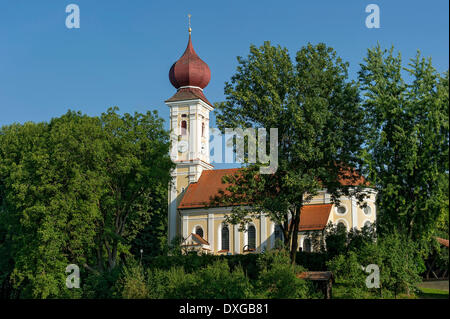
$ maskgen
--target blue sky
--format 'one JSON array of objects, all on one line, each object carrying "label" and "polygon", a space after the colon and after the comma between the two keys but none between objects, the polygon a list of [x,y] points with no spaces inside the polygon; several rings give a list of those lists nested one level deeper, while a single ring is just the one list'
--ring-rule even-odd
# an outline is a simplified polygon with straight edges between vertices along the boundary
[{"label": "blue sky", "polygon": [[[449,3],[445,0],[415,1],[333,0],[300,1],[232,0],[223,1],[199,0],[184,1],[107,0],[0,0],[0,125],[29,121],[46,121],[63,114],[69,109],[79,110],[90,115],[99,115],[111,106],[117,105],[122,112],[143,112],[156,109],[167,120],[169,112],[163,101],[172,96],[175,92],[168,79],[169,67],[182,55],[187,43],[187,14],[192,13],[193,44],[200,57],[209,64],[212,74],[211,82],[204,92],[211,102],[222,101],[224,82],[229,80],[237,67],[236,56],[248,55],[250,44],[260,45],[266,40],[287,47],[293,56],[299,48],[309,42],[313,43],[324,42],[335,49],[342,58],[350,63],[350,77],[354,79],[367,49],[379,43],[384,47],[395,46],[405,59],[413,57],[418,49],[426,56],[432,56],[435,67],[441,72],[448,70],[449,52]],[[372,2],[379,5],[381,13],[381,29],[369,29],[365,27],[365,7]],[[81,13],[81,29],[67,29],[65,7],[71,3],[79,5]]]}]

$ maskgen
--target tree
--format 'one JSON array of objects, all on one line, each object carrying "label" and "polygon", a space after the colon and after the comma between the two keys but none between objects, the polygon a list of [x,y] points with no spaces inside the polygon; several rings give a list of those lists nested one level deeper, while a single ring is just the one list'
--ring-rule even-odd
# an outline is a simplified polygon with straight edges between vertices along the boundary
[{"label": "tree", "polygon": [[[327,266],[335,275],[337,280],[345,286],[347,295],[352,298],[366,298],[371,296],[369,289],[378,289],[378,293],[373,290],[371,291],[383,298],[383,292],[392,294],[396,297],[399,293],[410,292],[420,280],[419,274],[424,268],[424,264],[417,251],[418,245],[406,236],[394,233],[392,233],[377,239],[377,241],[367,240],[362,241],[357,247],[352,247],[348,244],[348,250],[337,255],[327,262]],[[379,269],[379,288],[367,288],[366,283],[368,274],[364,270],[369,265],[376,265]],[[359,234],[363,240],[365,235]]]},{"label": "tree", "polygon": [[[438,74],[432,65],[431,60],[421,57],[420,53],[408,64],[409,68],[403,67],[400,54],[394,56],[394,49],[383,50],[379,46],[370,49],[359,74],[364,101],[367,141],[365,149],[365,171],[373,182],[378,191],[377,205],[378,209],[378,229],[381,233],[400,232],[415,240],[429,239],[435,230],[440,216],[448,213],[448,158],[449,154],[448,71],[443,75]],[[405,74],[412,80],[408,83],[403,79]]]},{"label": "tree", "polygon": [[258,297],[270,299],[285,299],[292,298],[296,299],[317,298],[320,293],[315,292],[312,282],[296,277],[304,271],[303,267],[296,265],[290,265],[289,253],[282,249],[280,250],[274,250],[261,254],[258,259],[258,263],[260,270],[260,274],[256,286],[259,291]]},{"label": "tree", "polygon": [[[226,102],[216,103],[217,121],[219,128],[223,131],[227,128],[278,128],[278,170],[272,174],[259,174],[260,163],[249,164],[234,176],[225,177],[224,181],[232,184],[213,201],[236,206],[227,220],[234,224],[241,223],[241,229],[250,217],[258,217],[261,213],[266,214],[281,227],[286,245],[290,246],[291,260],[295,262],[295,253],[298,246],[297,237],[302,208],[320,190],[326,188],[331,195],[332,200],[337,203],[341,195],[356,195],[360,201],[363,197],[360,187],[353,187],[360,182],[356,169],[360,163],[358,157],[363,139],[363,113],[359,104],[358,87],[354,82],[348,80],[347,70],[348,64],[341,60],[333,49],[323,44],[313,45],[309,44],[298,52],[294,64],[285,48],[271,46],[269,41],[260,47],[250,46],[250,53],[247,58],[238,57],[237,72],[225,86]],[[243,206],[249,202],[250,207]]]},{"label": "tree", "polygon": [[78,296],[78,292],[68,290],[65,286],[66,268],[67,264],[78,264],[82,271],[81,276],[86,276],[86,270],[97,275],[112,271],[124,256],[129,255],[131,242],[149,221],[151,217],[161,213],[161,197],[167,189],[173,164],[169,157],[169,135],[163,128],[163,123],[156,113],[118,115],[115,109],[110,109],[99,117],[90,117],[71,111],[59,118],[54,118],[48,123],[27,123],[23,125],[15,124],[0,129],[0,266],[1,279],[12,283],[18,297],[51,297]]}]

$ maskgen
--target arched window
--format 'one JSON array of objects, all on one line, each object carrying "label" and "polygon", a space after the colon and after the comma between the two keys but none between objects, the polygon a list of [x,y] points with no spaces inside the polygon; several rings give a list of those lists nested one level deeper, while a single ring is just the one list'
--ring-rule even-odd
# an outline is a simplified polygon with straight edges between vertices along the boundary
[{"label": "arched window", "polygon": [[198,226],[197,226],[195,230],[195,233],[201,237],[203,238],[203,231],[202,227]]},{"label": "arched window", "polygon": [[205,136],[204,133],[205,129],[205,125],[206,124],[202,123],[202,131],[201,136],[204,137]]},{"label": "arched window", "polygon": [[339,223],[338,221],[337,228],[338,232],[346,232],[347,230],[347,228],[344,222],[340,221]]},{"label": "arched window", "polygon": [[183,120],[182,122],[181,120],[181,135],[187,135],[187,121]]},{"label": "arched window", "polygon": [[248,228],[248,234],[247,232],[248,240],[248,247],[249,251],[251,249],[256,250],[256,230],[255,226],[251,225]]},{"label": "arched window", "polygon": [[281,227],[278,225],[276,225],[274,230],[275,242],[279,240],[282,240],[283,236]]},{"label": "arched window", "polygon": [[364,227],[369,228],[370,228],[371,224],[372,223],[368,220],[364,223]]},{"label": "arched window", "polygon": [[303,242],[303,251],[306,252],[311,252],[311,240],[309,238],[305,238]]},{"label": "arched window", "polygon": [[221,235],[222,245],[221,249],[224,250],[229,250],[229,231],[228,226],[223,226],[222,230],[221,231]]}]

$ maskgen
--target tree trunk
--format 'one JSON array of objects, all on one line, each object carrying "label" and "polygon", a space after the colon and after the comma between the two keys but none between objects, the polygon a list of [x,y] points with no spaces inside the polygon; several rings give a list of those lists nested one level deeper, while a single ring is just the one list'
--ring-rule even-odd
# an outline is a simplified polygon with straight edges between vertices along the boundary
[{"label": "tree trunk", "polygon": [[290,253],[291,261],[292,264],[295,264],[296,255],[297,251],[298,243],[298,231],[299,227],[300,217],[301,206],[295,210],[292,222],[293,222],[292,241],[291,249]]}]

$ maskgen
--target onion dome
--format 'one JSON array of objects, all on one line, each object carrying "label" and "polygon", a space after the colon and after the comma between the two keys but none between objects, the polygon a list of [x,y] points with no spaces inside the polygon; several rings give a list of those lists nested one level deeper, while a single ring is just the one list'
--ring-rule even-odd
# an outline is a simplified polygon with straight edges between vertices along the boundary
[{"label": "onion dome", "polygon": [[189,41],[186,50],[179,60],[173,64],[169,72],[169,78],[172,85],[177,89],[185,87],[197,87],[201,89],[205,88],[211,80],[211,73],[208,65],[198,57],[193,47],[191,39],[191,32],[189,32]]}]

